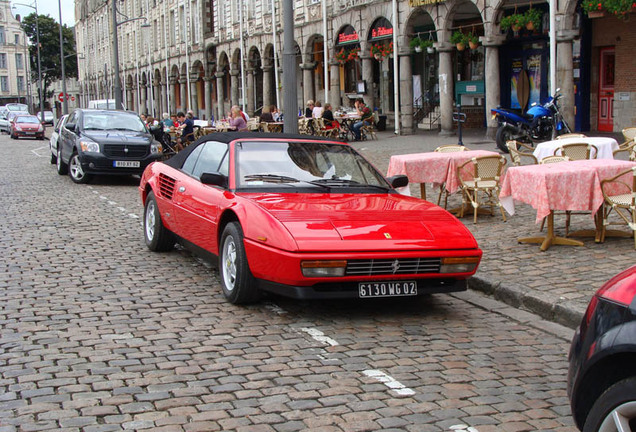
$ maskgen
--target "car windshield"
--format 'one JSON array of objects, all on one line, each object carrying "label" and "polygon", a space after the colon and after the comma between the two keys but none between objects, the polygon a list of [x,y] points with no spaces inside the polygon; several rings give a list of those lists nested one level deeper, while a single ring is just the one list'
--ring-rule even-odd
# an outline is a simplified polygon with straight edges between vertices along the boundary
[{"label": "car windshield", "polygon": [[319,189],[354,188],[367,188],[388,190],[389,186],[381,174],[352,148],[346,145],[320,142],[274,142],[251,142],[247,141],[236,144],[237,188],[268,188],[311,187]]},{"label": "car windshield", "polygon": [[83,126],[84,130],[116,130],[123,131],[146,132],[146,127],[137,115],[121,112],[85,112],[83,120]]},{"label": "car windshield", "polygon": [[28,115],[30,116],[16,116],[15,119],[15,123],[27,123],[36,124],[40,123],[39,119],[37,117]]},{"label": "car windshield", "polygon": [[14,103],[9,103],[11,104],[7,104],[6,107],[9,111],[28,111],[28,106],[24,104]]}]

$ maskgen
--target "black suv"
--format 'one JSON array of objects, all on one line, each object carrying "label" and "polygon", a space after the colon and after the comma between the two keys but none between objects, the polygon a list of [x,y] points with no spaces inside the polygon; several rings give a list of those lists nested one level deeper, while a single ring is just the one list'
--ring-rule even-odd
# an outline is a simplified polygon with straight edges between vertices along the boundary
[{"label": "black suv", "polygon": [[57,172],[61,175],[68,173],[74,183],[87,183],[94,174],[137,175],[142,173],[146,166],[162,157],[162,146],[153,137],[137,114],[132,112],[108,110],[76,109],[68,118],[60,132],[57,149]]}]

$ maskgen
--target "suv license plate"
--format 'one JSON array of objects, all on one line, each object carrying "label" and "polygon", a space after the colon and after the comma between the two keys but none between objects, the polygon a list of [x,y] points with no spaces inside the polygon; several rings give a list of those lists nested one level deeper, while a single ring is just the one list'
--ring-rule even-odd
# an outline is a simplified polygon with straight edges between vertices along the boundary
[{"label": "suv license plate", "polygon": [[138,161],[114,161],[113,164],[114,167],[131,168],[136,168],[140,167],[140,162]]},{"label": "suv license plate", "polygon": [[377,282],[359,283],[359,298],[385,297],[416,296],[417,294],[417,283],[414,281],[388,281],[384,282]]}]

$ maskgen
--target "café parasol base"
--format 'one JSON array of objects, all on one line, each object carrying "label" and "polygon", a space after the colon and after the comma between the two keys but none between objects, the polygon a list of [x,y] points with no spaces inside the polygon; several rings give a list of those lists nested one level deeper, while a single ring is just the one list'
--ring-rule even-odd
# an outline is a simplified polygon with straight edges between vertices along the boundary
[{"label": "caf\u00e9 parasol base", "polygon": [[543,237],[533,237],[519,238],[518,243],[531,243],[540,244],[540,250],[545,251],[554,245],[583,246],[583,242],[563,237],[559,237],[554,234],[554,213],[552,210],[547,217],[548,226],[546,235]]}]

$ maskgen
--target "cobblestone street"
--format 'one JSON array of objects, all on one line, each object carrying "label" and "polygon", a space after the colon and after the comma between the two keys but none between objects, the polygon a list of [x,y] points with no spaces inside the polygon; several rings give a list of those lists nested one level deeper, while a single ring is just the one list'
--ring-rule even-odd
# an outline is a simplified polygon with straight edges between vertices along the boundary
[{"label": "cobblestone street", "polygon": [[[566,395],[567,354],[572,330],[494,300],[476,291],[404,301],[296,301],[272,296],[257,304],[240,308],[224,301],[214,268],[182,249],[162,254],[149,252],[144,244],[140,218],[142,210],[135,178],[96,177],[90,185],[77,185],[54,171],[46,141],[14,140],[0,134],[4,157],[0,162],[0,237],[5,248],[0,273],[0,432],[54,430],[94,432],[124,430],[181,431],[368,431],[372,430],[490,432],[540,431],[575,432]],[[484,271],[503,266],[485,253]]]}]

